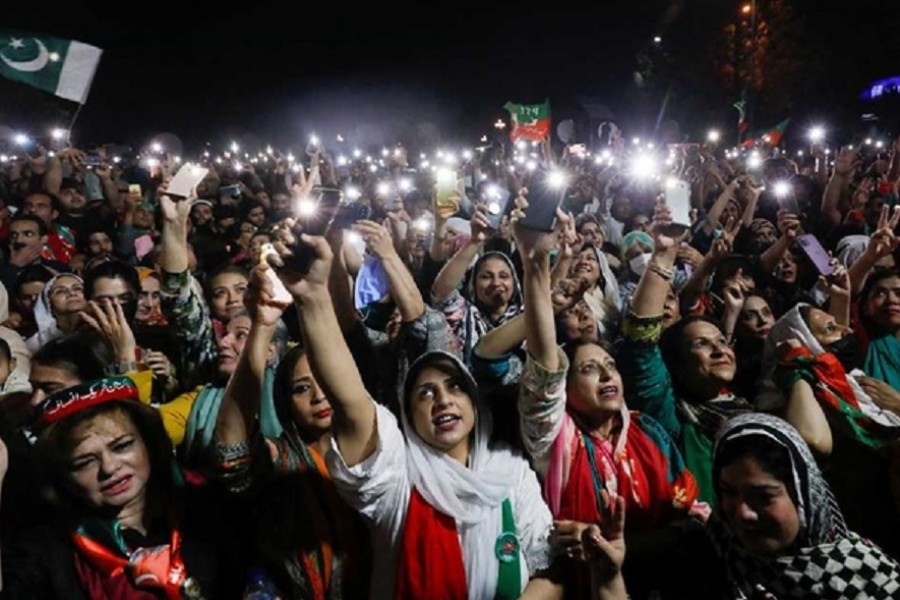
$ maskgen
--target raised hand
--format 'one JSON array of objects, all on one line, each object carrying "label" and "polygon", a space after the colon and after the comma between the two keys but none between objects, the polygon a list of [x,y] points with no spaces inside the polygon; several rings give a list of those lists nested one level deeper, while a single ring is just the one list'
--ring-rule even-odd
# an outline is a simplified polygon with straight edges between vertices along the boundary
[{"label": "raised hand", "polygon": [[570,217],[557,208],[557,229],[552,232],[547,232],[528,229],[520,226],[519,222],[525,215],[528,207],[527,194],[527,189],[523,188],[515,200],[515,207],[510,216],[513,232],[513,236],[520,254],[525,258],[532,260],[549,255],[552,250],[556,248],[561,231],[567,226],[567,221]]},{"label": "raised hand", "polygon": [[889,254],[900,245],[900,240],[894,232],[900,222],[900,205],[894,207],[893,212],[889,218],[889,207],[884,205],[878,223],[876,231],[871,237],[865,252],[877,260]]},{"label": "raised hand", "polygon": [[360,235],[365,242],[370,252],[381,259],[395,255],[396,251],[391,235],[387,228],[373,221],[367,220],[360,220],[353,226],[353,230],[360,234]]},{"label": "raised hand", "polygon": [[584,547],[582,543],[582,535],[590,526],[589,524],[575,521],[565,520],[554,521],[549,540],[553,553],[559,556],[564,556],[573,560],[581,562],[585,561],[585,554]]},{"label": "raised hand", "polygon": [[777,227],[779,231],[789,239],[794,240],[797,236],[801,227],[801,223],[797,215],[783,209],[778,211],[777,218]]},{"label": "raised hand", "polygon": [[88,302],[88,310],[80,312],[81,319],[97,332],[101,334],[114,351],[118,362],[123,363],[135,362],[136,356],[136,341],[132,330],[124,314],[121,304],[109,299],[104,299],[101,304],[93,300]]},{"label": "raised hand", "polygon": [[173,370],[171,362],[163,352],[147,350],[142,352],[142,361],[148,366],[155,376],[162,378],[169,378],[173,376]]},{"label": "raised hand", "polygon": [[849,176],[856,168],[858,164],[858,150],[853,150],[845,148],[842,148],[839,152],[835,160],[834,167],[834,172],[836,175]]},{"label": "raised hand", "polygon": [[251,271],[246,292],[243,299],[244,305],[253,322],[268,327],[274,327],[282,315],[289,302],[285,303],[285,299],[280,297],[277,292],[277,285],[270,275],[274,273],[267,262],[261,262]]},{"label": "raised hand", "polygon": [[734,218],[729,218],[724,230],[719,230],[719,236],[714,241],[710,250],[710,254],[714,260],[719,261],[731,255],[733,248],[734,240],[741,227],[741,221],[738,219],[736,223]]},{"label": "raised hand", "polygon": [[[333,253],[325,237],[301,234],[293,230],[293,220],[285,220],[285,226],[277,231],[277,240],[273,245],[275,252],[269,253],[266,257],[267,262],[272,266],[290,294],[296,299],[305,297],[318,291],[327,290],[327,284],[333,258]],[[295,253],[304,249],[314,254],[308,270],[303,274],[291,268],[290,263]]]},{"label": "raised hand", "polygon": [[590,284],[587,280],[579,278],[573,279],[562,279],[558,281],[551,292],[551,299],[553,306],[554,313],[559,314],[573,307],[578,303],[589,288]]},{"label": "raised hand", "polygon": [[846,268],[839,264],[836,259],[832,259],[831,263],[834,269],[833,273],[828,277],[819,275],[817,284],[820,289],[833,297],[836,296],[841,297],[849,301],[851,294],[851,283],[849,275]]},{"label": "raised hand", "polygon": [[478,242],[482,242],[495,233],[487,216],[486,210],[484,206],[478,205],[470,220],[471,232],[471,239]]},{"label": "raised hand", "polygon": [[625,560],[626,549],[624,536],[625,516],[625,503],[623,497],[618,496],[613,504],[610,500],[607,491],[601,491],[601,521],[600,525],[592,525],[582,532],[583,552],[593,575],[601,581],[608,581],[619,573]]},{"label": "raised hand", "polygon": [[176,202],[169,196],[163,190],[159,197],[160,205],[164,221],[168,223],[185,225],[188,219],[193,201],[196,200],[196,195],[194,190],[191,191],[191,197],[181,201]]}]

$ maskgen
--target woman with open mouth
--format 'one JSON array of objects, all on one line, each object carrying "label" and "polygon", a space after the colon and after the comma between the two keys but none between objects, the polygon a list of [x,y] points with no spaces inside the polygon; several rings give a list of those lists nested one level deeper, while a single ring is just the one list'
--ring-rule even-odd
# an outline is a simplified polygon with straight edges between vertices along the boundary
[{"label": "woman with open mouth", "polygon": [[[556,236],[515,228],[517,245],[523,257],[525,305],[528,356],[520,387],[519,409],[524,442],[544,483],[545,496],[555,518],[553,542],[572,570],[569,578],[576,597],[586,596],[590,581],[581,542],[583,530],[604,520],[604,504],[621,498],[628,532],[652,532],[689,513],[697,496],[697,486],[675,445],[659,424],[649,416],[630,411],[624,402],[625,390],[617,364],[607,347],[596,340],[573,340],[558,348],[550,284],[550,251],[554,248]],[[653,587],[660,582],[647,583],[662,571],[640,568],[642,582],[632,581],[626,568],[629,591]],[[629,563],[641,563],[640,550],[630,549]],[[514,222],[523,214],[523,201],[513,214]]]},{"label": "woman with open mouth", "polygon": [[522,455],[504,444],[490,444],[491,426],[490,409],[480,401],[476,382],[457,356],[439,350],[426,353],[411,365],[402,388],[399,419],[369,396],[341,333],[327,284],[333,256],[324,238],[304,236],[301,241],[310,246],[317,256],[307,274],[301,276],[280,267],[279,274],[297,306],[310,363],[334,413],[332,417],[332,443],[325,461],[339,494],[369,524],[374,552],[370,598],[429,598],[436,597],[471,598],[560,597],[563,588],[541,575],[550,565],[549,535],[552,516],[543,500],[536,475]]}]

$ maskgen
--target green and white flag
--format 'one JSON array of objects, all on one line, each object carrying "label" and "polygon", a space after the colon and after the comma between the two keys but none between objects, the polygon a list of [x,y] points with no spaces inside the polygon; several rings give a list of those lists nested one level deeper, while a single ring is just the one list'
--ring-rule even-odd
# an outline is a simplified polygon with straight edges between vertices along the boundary
[{"label": "green and white flag", "polygon": [[41,34],[31,34],[0,31],[0,73],[8,78],[43,90],[69,100],[84,104],[102,53],[101,49],[77,41],[67,40]]}]

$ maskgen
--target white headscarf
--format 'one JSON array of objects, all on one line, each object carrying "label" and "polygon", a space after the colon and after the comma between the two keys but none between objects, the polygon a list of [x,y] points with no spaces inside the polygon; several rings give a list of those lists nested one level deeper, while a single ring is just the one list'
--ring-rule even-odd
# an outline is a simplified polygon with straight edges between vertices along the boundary
[{"label": "white headscarf", "polygon": [[863,235],[849,235],[842,238],[838,243],[836,247],[836,255],[839,262],[846,268],[850,268],[865,251],[869,242],[869,236]]},{"label": "white headscarf", "polygon": [[[509,497],[515,486],[522,468],[529,468],[524,458],[515,454],[507,447],[494,444],[490,448],[491,421],[489,407],[479,402],[476,383],[460,360],[452,354],[441,351],[432,351],[417,359],[410,367],[404,387],[404,400],[401,404],[401,422],[407,441],[409,470],[412,483],[428,503],[439,511],[455,519],[461,535],[461,546],[470,598],[485,598],[485,590],[495,591],[498,575],[495,542],[502,529],[502,502]],[[452,363],[465,378],[465,386],[477,409],[475,426],[473,430],[468,466],[431,447],[417,435],[406,414],[406,403],[417,375],[423,367],[434,362],[436,358]],[[523,586],[528,582],[528,571],[524,569]],[[519,529],[522,515],[514,515]]]},{"label": "white headscarf", "polygon": [[37,332],[26,340],[26,346],[33,353],[48,342],[65,334],[58,327],[52,308],[50,300],[50,294],[53,286],[60,277],[71,277],[83,284],[83,280],[78,276],[72,273],[60,273],[49,280],[45,285],[34,306],[34,316],[37,327]]},{"label": "white headscarf", "polygon": [[600,334],[604,333],[607,329],[606,324],[617,319],[621,310],[619,286],[615,276],[611,269],[604,253],[595,246],[591,245],[590,247],[595,253],[597,257],[601,274],[601,279],[595,287],[584,294],[584,299],[592,311],[598,323]]},{"label": "white headscarf", "polygon": [[[774,373],[777,362],[777,344],[793,338],[799,340],[815,357],[827,352],[816,339],[808,327],[801,314],[801,309],[811,305],[799,303],[779,319],[772,328],[765,342],[763,360],[763,379],[755,404],[759,410],[770,411],[782,407],[786,401],[784,394],[774,383]],[[846,375],[846,379],[851,388],[863,413],[874,421],[886,427],[900,427],[900,416],[890,411],[883,410],[865,393],[853,375],[863,375],[862,371],[855,369]]]}]

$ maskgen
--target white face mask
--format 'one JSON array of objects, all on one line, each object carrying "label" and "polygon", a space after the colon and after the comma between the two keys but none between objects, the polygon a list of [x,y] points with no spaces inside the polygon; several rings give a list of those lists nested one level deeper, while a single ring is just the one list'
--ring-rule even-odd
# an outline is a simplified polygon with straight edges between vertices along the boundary
[{"label": "white face mask", "polygon": [[633,273],[639,276],[643,275],[653,253],[643,253],[634,257],[629,260],[629,266]]}]

